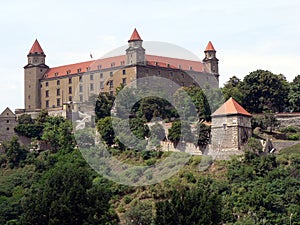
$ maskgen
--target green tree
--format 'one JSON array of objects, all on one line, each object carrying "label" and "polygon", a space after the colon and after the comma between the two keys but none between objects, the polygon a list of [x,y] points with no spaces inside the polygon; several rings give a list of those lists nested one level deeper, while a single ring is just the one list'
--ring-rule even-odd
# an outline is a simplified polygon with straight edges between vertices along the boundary
[{"label": "green tree", "polygon": [[58,166],[48,171],[41,179],[39,186],[32,188],[26,197],[23,202],[24,213],[21,218],[21,224],[28,225],[36,224],[47,225],[61,224],[63,225],[76,224],[80,225],[85,224],[117,224],[117,218],[115,213],[110,210],[110,205],[109,201],[111,197],[110,191],[104,187],[92,185],[91,175],[87,168],[72,164],[66,162],[66,164]]},{"label": "green tree", "polygon": [[127,224],[134,224],[147,225],[154,224],[152,223],[153,217],[153,203],[150,201],[138,201],[137,203],[133,205],[126,211],[125,216]]},{"label": "green tree", "polygon": [[240,103],[244,102],[243,101],[243,93],[241,90],[241,83],[242,83],[240,79],[235,76],[233,76],[227,81],[222,89],[223,94],[224,96],[224,100],[226,101],[231,97],[233,98]]},{"label": "green tree", "polygon": [[3,143],[3,148],[6,154],[8,161],[8,162],[11,167],[15,167],[19,165],[20,162],[26,158],[26,151],[20,144],[17,137],[13,137],[10,141],[6,142]]},{"label": "green tree", "polygon": [[300,111],[300,75],[299,75],[294,78],[293,82],[290,83],[290,90],[288,96],[288,101],[290,105],[290,110],[293,111],[297,112]]},{"label": "green tree", "polygon": [[21,124],[32,124],[34,123],[31,117],[32,116],[28,114],[24,114],[19,117],[18,118],[18,123]]},{"label": "green tree", "polygon": [[195,142],[196,146],[203,147],[205,147],[208,143],[209,145],[210,137],[210,130],[211,132],[210,126],[208,126],[203,123],[197,123],[197,124],[196,128],[194,132],[195,138]]},{"label": "green tree", "polygon": [[67,120],[62,117],[52,116],[48,117],[48,118],[46,123],[44,123],[44,127],[43,134],[41,138],[52,147],[50,148],[55,152],[56,152],[60,149],[65,151],[68,152],[73,150],[75,146],[75,141],[73,133],[73,129],[71,121]]},{"label": "green tree", "polygon": [[197,186],[188,190],[180,191],[174,190],[168,200],[162,201],[156,203],[156,211],[155,224],[159,225],[170,224],[176,224],[180,225],[189,224],[197,224],[201,225],[212,224],[220,224],[222,219],[222,203],[221,196],[219,195],[217,186],[210,180],[205,178],[198,181]]},{"label": "green tree", "polygon": [[222,90],[218,88],[216,89],[212,89],[208,86],[204,88],[204,90],[209,106],[212,113],[216,111],[225,101],[224,96]]},{"label": "green tree", "polygon": [[114,96],[109,94],[110,93],[103,92],[105,93],[100,93],[95,103],[95,110],[96,118],[96,122],[101,119],[107,117],[111,115],[111,111],[114,103],[115,98]]},{"label": "green tree", "polygon": [[179,121],[174,121],[176,122],[173,122],[171,127],[169,130],[168,138],[173,144],[176,147],[180,141],[183,142],[192,142],[194,141],[194,137],[192,134],[190,125],[188,123]]},{"label": "green tree", "polygon": [[156,148],[157,147],[160,145],[160,141],[161,141],[165,140],[166,136],[165,131],[162,125],[158,123],[156,123],[150,127],[150,144]]},{"label": "green tree", "polygon": [[97,124],[97,129],[100,134],[102,139],[108,146],[112,146],[114,143],[115,138],[115,134],[112,125],[112,120],[110,116],[103,118],[98,121]]},{"label": "green tree", "polygon": [[244,93],[243,104],[247,110],[253,113],[261,113],[264,111],[281,112],[287,109],[288,106],[287,103],[289,87],[287,81],[283,75],[276,75],[268,71],[260,70],[255,71],[244,77],[241,87],[242,92]]},{"label": "green tree", "polygon": [[[197,120],[198,119],[201,121],[205,120],[206,121],[211,121],[211,116],[210,118],[211,112],[210,107],[204,92],[203,91],[200,87],[194,86],[190,86],[192,87],[185,87],[181,88],[175,92],[174,97],[175,104],[178,110],[183,112],[181,114],[186,118],[193,117],[194,113],[193,108],[195,108],[198,116]],[[188,95],[190,99],[186,99],[186,95],[183,94],[185,93]]]}]

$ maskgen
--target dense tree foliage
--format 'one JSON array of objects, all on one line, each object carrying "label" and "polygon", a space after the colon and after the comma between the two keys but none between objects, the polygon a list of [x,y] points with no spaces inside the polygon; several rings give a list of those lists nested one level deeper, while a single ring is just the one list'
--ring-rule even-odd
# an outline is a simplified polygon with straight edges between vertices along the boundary
[{"label": "dense tree foliage", "polygon": [[103,92],[105,93],[100,93],[96,100],[95,104],[93,105],[95,106],[96,122],[101,119],[111,115],[111,111],[114,103],[115,98],[114,96],[109,94],[110,93]]},{"label": "dense tree foliage", "polygon": [[[207,99],[203,91],[200,87],[194,86],[190,86],[192,87],[184,87],[178,90],[174,95],[174,99],[176,107],[180,110],[182,115],[186,118],[182,118],[180,119],[185,119],[196,115],[193,110],[194,107],[196,110],[196,112],[200,121],[209,121],[212,119],[210,118],[211,112],[210,107]],[[189,99],[187,99],[187,96],[183,94],[187,94]],[[194,120],[196,119],[195,117]]]},{"label": "dense tree foliage", "polygon": [[243,101],[242,103],[248,111],[255,113],[261,113],[264,111],[281,112],[287,109],[287,105],[288,93],[289,89],[287,81],[283,75],[276,75],[268,71],[259,70],[252,72],[244,78],[243,83],[242,81],[241,89],[244,95]]},{"label": "dense tree foliage", "polygon": [[222,214],[221,210],[222,206],[222,200],[220,194],[213,184],[212,180],[208,179],[201,179],[197,184],[197,186],[187,191],[180,191],[174,190],[170,197],[169,197],[167,201],[161,201],[156,203],[156,215],[155,224],[159,225],[172,224],[219,224],[222,219]]},{"label": "dense tree foliage", "polygon": [[183,142],[188,142],[193,143],[194,141],[194,137],[191,131],[191,127],[188,123],[179,121],[174,121],[176,122],[173,122],[171,127],[169,130],[168,134],[168,138],[173,144],[176,147],[180,141]]},{"label": "dense tree foliage", "polygon": [[222,87],[222,91],[224,96],[224,100],[226,101],[231,97],[233,98],[241,104],[244,96],[242,91],[241,90],[241,85],[242,83],[240,79],[235,76],[233,76],[225,83],[223,89]]},{"label": "dense tree foliage", "polygon": [[66,225],[73,224],[103,224],[109,221],[114,224],[113,220],[117,221],[116,216],[109,212],[110,207],[109,200],[111,196],[108,189],[100,186],[93,186],[88,169],[75,164],[64,164],[54,168],[45,173],[41,179],[44,181],[38,188],[32,188],[23,202],[24,212],[21,219],[22,224],[26,224],[30,225],[37,224],[45,225],[52,224],[62,224]]}]

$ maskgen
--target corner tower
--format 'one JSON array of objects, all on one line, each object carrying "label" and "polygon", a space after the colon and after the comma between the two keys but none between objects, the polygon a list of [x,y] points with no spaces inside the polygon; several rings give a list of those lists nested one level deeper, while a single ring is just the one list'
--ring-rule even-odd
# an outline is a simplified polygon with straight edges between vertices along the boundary
[{"label": "corner tower", "polygon": [[205,72],[217,75],[218,77],[219,73],[218,66],[218,61],[219,61],[216,57],[216,51],[211,41],[210,40],[204,52],[205,54],[205,58],[203,60],[205,71]]},{"label": "corner tower", "polygon": [[126,51],[126,64],[128,65],[145,64],[145,50],[142,46],[142,43],[143,41],[138,33],[136,29],[135,28],[128,42],[129,43],[129,47],[128,48]]},{"label": "corner tower", "polygon": [[46,56],[38,41],[36,39],[35,41],[27,56],[28,60],[27,64],[24,68],[24,86],[25,84],[24,91],[24,99],[25,109],[26,111],[30,111],[41,108],[41,95],[40,80],[49,68],[45,63],[45,60]]}]

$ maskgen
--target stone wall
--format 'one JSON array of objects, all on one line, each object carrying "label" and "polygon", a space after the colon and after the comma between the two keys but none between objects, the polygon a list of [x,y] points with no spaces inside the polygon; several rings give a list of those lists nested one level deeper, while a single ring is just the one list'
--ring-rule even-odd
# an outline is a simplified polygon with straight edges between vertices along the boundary
[{"label": "stone wall", "polygon": [[8,108],[6,108],[0,116],[0,143],[2,143],[11,139],[15,135],[14,129],[17,124],[16,117],[14,113]]}]

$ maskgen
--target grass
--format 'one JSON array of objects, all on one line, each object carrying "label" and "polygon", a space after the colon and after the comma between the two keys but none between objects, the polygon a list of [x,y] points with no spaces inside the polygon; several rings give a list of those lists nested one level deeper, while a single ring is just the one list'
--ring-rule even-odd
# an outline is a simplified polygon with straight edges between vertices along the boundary
[{"label": "grass", "polygon": [[282,149],[279,154],[300,154],[300,143],[295,145],[294,145],[290,147]]}]

